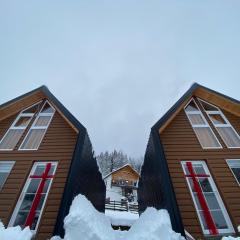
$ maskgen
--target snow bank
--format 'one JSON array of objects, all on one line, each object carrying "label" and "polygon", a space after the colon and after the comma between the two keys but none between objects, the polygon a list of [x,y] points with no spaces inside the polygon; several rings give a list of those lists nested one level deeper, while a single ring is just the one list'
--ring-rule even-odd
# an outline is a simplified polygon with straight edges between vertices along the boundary
[{"label": "snow bank", "polygon": [[29,240],[31,239],[33,235],[29,227],[27,227],[22,230],[20,226],[12,227],[5,228],[2,222],[0,220],[0,240]]},{"label": "snow bank", "polygon": [[105,210],[105,214],[110,220],[112,225],[115,226],[127,226],[131,227],[135,221],[139,219],[139,216],[140,215],[129,212],[123,211],[119,211]]},{"label": "snow bank", "polygon": [[159,210],[159,211],[154,208],[147,208],[147,209],[130,229],[127,235],[126,234],[126,239],[133,240],[181,240],[185,239],[180,234],[173,231],[172,228],[169,215],[167,211],[168,210]]},{"label": "snow bank", "polygon": [[[129,231],[115,231],[112,229],[110,219],[103,214],[98,212],[86,198],[82,195],[78,195],[73,201],[70,211],[64,222],[65,233],[64,240],[133,240],[185,240],[179,233],[175,233],[172,229],[170,219],[167,210],[157,210],[153,208],[148,208],[141,216],[138,221],[135,222]],[[55,236],[50,240],[60,240],[61,238]]]},{"label": "snow bank", "polygon": [[110,221],[103,213],[99,213],[92,205],[90,201],[87,200],[85,196],[81,195],[77,195],[74,199],[70,208],[69,214],[66,217],[64,221],[65,235],[64,239],[67,240],[112,240],[115,238],[114,233],[112,230]]},{"label": "snow bank", "polygon": [[229,236],[230,237],[223,237],[222,240],[240,240],[240,237],[235,237],[237,238],[233,237]]}]

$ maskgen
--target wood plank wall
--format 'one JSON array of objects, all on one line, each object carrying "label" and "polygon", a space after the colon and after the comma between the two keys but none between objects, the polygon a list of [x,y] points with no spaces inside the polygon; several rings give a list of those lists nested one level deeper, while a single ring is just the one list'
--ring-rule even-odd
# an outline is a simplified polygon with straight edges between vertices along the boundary
[{"label": "wood plank wall", "polygon": [[121,179],[132,181],[138,181],[139,177],[139,175],[128,166],[125,167],[113,173],[112,174],[112,180],[116,180]]},{"label": "wood plank wall", "polygon": [[[240,224],[240,187],[236,181],[226,162],[226,159],[240,159],[240,149],[228,149],[226,147],[217,133],[216,134],[224,149],[210,150],[206,150],[202,149],[183,109],[161,134],[161,139],[163,144],[168,165],[181,214],[184,226],[195,238],[203,238],[202,232],[195,208],[188,188],[180,162],[183,160],[205,160],[213,178],[227,210],[230,216],[232,222],[235,228]],[[240,118],[228,112],[224,111],[222,111],[240,135]]]},{"label": "wood plank wall", "polygon": [[[15,150],[7,152],[8,151],[0,151],[0,161],[9,160],[14,160],[16,162],[0,194],[0,218],[6,226],[8,224],[17,201],[34,162],[35,161],[58,161],[58,167],[48,197],[38,230],[36,240],[45,240],[51,237],[55,224],[65,184],[74,149],[77,137],[77,133],[63,119],[57,111],[55,114],[42,142],[38,150],[36,151],[21,151]],[[0,122],[0,139],[14,120],[16,116],[16,114]]]}]

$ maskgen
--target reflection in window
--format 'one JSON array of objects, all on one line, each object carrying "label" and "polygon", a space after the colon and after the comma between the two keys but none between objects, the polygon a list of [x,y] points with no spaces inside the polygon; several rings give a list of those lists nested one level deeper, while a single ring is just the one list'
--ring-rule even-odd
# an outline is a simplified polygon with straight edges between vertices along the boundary
[{"label": "reflection in window", "polygon": [[209,118],[215,127],[221,137],[227,146],[227,147],[232,148],[239,148],[240,146],[240,138],[238,134],[234,128],[232,126],[228,120],[219,108],[208,103],[204,101],[199,99],[203,107]]},{"label": "reflection in window", "polygon": [[221,146],[215,135],[212,130],[209,126],[205,118],[193,99],[187,104],[185,108],[185,112],[200,143],[203,148],[221,148]]}]

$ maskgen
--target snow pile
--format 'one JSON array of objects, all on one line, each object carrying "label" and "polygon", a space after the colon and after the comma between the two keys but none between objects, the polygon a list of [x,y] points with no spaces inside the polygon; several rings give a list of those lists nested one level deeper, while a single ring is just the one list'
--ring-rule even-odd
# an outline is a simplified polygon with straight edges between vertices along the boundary
[{"label": "snow pile", "polygon": [[20,226],[12,227],[5,228],[2,222],[0,220],[0,240],[29,240],[31,239],[33,234],[32,233],[28,226],[22,230]]},{"label": "snow pile", "polygon": [[86,199],[86,197],[82,195],[78,195],[74,199],[70,208],[69,214],[66,217],[64,221],[65,235],[64,239],[69,240],[113,240],[115,236],[112,230],[110,220],[102,213],[100,213],[92,206],[91,202]]},{"label": "snow pile", "polygon": [[112,225],[115,226],[132,226],[135,221],[139,219],[139,216],[140,215],[129,212],[123,211],[117,211],[107,210],[106,209],[105,214],[110,220]]},{"label": "snow pile", "polygon": [[[111,226],[111,223],[108,217],[103,214],[98,212],[86,198],[82,195],[78,195],[73,201],[69,214],[64,221],[65,235],[64,240],[133,240],[185,240],[179,233],[175,233],[172,229],[170,219],[167,210],[157,210],[153,208],[148,208],[141,216],[138,221],[134,223],[129,231],[114,231]],[[61,240],[61,238],[55,236],[50,240]]]},{"label": "snow pile", "polygon": [[237,238],[233,237],[229,236],[230,237],[223,237],[222,240],[240,240],[240,237],[235,237]]},{"label": "snow pile", "polygon": [[147,209],[141,216],[137,222],[131,227],[129,231],[126,235],[126,239],[133,240],[181,240],[185,239],[180,234],[173,231],[172,228],[169,215],[167,211],[168,210],[159,210],[159,211],[154,208],[147,208]]}]

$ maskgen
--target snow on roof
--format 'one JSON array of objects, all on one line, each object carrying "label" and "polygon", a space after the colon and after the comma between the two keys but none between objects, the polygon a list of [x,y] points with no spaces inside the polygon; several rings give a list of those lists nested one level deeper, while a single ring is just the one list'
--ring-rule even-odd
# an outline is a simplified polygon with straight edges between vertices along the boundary
[{"label": "snow on roof", "polygon": [[127,166],[129,166],[139,177],[139,173],[128,163],[122,166],[117,169],[114,170],[102,178],[104,179],[111,175],[112,174],[118,171]]}]

